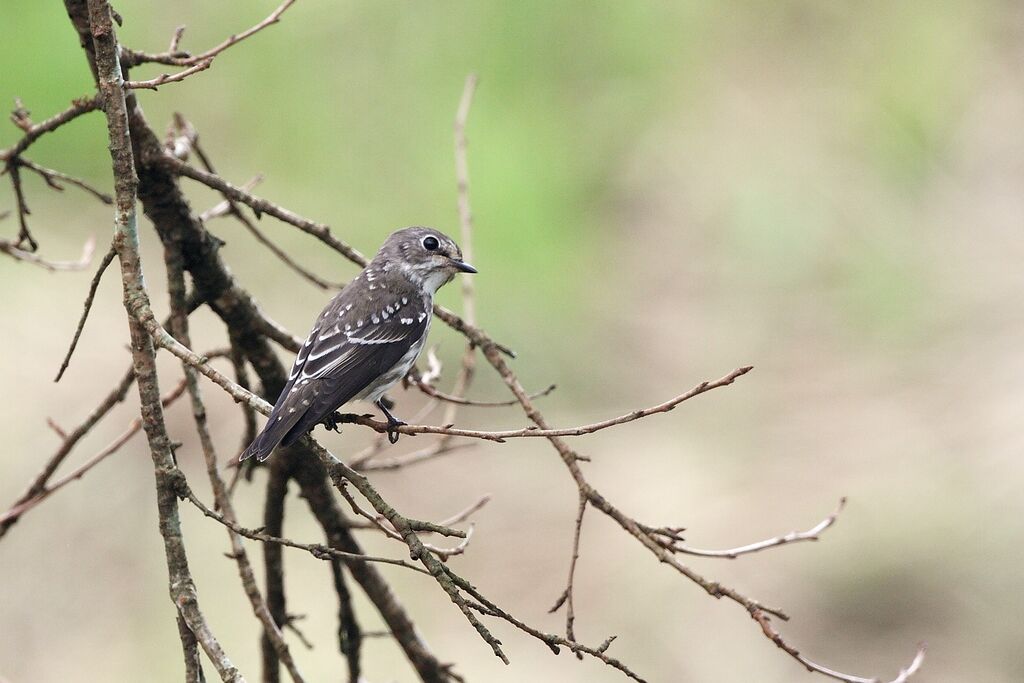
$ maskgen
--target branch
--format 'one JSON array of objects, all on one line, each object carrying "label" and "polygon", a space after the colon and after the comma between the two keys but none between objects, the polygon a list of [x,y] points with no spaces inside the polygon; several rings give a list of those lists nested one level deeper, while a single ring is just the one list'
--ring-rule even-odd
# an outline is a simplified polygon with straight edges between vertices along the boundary
[{"label": "branch", "polygon": [[179,51],[178,46],[185,28],[184,26],[179,26],[173,35],[168,52],[152,54],[126,49],[122,49],[122,59],[126,66],[132,66],[145,63],[157,63],[182,66],[193,65],[205,61],[209,61],[232,46],[248,38],[269,26],[278,22],[283,14],[296,0],[286,0],[267,17],[256,25],[238,34],[234,34],[216,46],[198,55],[191,56],[187,53]]},{"label": "branch", "polygon": [[[854,675],[841,673],[818,664],[810,660],[784,641],[778,631],[773,627],[767,614],[759,610],[753,610],[750,615],[760,625],[765,636],[771,640],[781,649],[802,664],[808,671],[820,673],[828,677],[847,683],[881,683],[879,678],[866,678]],[[919,670],[923,663],[927,646],[921,643],[910,665],[902,670],[890,683],[904,683]]]},{"label": "branch", "polygon": [[[79,479],[107,458],[117,452],[134,436],[142,429],[142,418],[136,418],[131,421],[126,429],[107,446],[65,476],[48,485],[36,488],[34,494],[30,496],[26,493],[19,502],[0,517],[0,535],[22,515],[65,486]],[[173,389],[161,398],[161,405],[165,407],[176,401],[185,392],[185,384],[183,380]],[[70,437],[62,446],[59,452],[68,453],[73,442]],[[60,462],[55,458],[47,464],[47,469]],[[125,392],[130,385],[130,383],[123,385]],[[34,484],[30,491],[37,486]]]},{"label": "branch", "polygon": [[50,188],[63,192],[64,188],[58,181],[63,181],[76,186],[93,195],[103,203],[109,205],[113,205],[113,199],[110,195],[99,190],[82,180],[78,178],[65,173],[44,167],[24,157],[17,157],[12,163],[28,168],[41,176]]},{"label": "branch", "polygon": [[832,526],[846,505],[846,498],[842,497],[835,511],[813,527],[803,532],[794,531],[772,538],[733,548],[718,550],[711,550],[695,548],[684,543],[681,533],[682,529],[641,527],[648,533],[663,538],[666,549],[692,555],[707,557],[734,559],[742,555],[749,554],[784,545],[805,541],[818,541],[821,533]]},{"label": "branch", "polygon": [[[580,494],[574,526],[571,557],[566,588],[549,612],[554,614],[564,603],[566,607],[566,638],[571,641],[575,641],[574,626],[575,617],[574,604],[574,578],[576,566],[579,556],[579,552],[582,524],[588,501],[586,496]],[[577,659],[583,659],[582,655],[577,651]]]},{"label": "branch", "polygon": [[340,652],[345,656],[348,663],[349,675],[349,683],[359,683],[361,676],[361,646],[363,638],[363,634],[355,615],[352,598],[345,581],[343,567],[340,562],[335,561],[331,564],[333,584],[339,599],[338,620],[338,642]]},{"label": "branch", "polygon": [[429,573],[423,569],[403,560],[343,551],[317,543],[304,543],[282,537],[271,535],[259,530],[250,529],[243,526],[206,506],[189,488],[184,497],[206,516],[225,526],[233,532],[250,539],[264,543],[284,546],[303,550],[318,559],[327,561],[338,560],[346,563],[357,562],[369,562],[399,566],[423,574]]},{"label": "branch", "polygon": [[95,247],[95,238],[91,237],[83,244],[82,253],[78,261],[52,261],[43,258],[34,253],[21,249],[16,243],[6,240],[0,240],[0,252],[5,253],[17,260],[26,262],[40,267],[51,272],[66,271],[80,271],[89,267]]},{"label": "branch", "polygon": [[195,587],[188,565],[179,519],[175,483],[182,474],[177,470],[163,417],[152,341],[131,314],[133,305],[149,306],[141,266],[135,209],[137,184],[117,42],[112,23],[111,10],[106,0],[88,0],[88,13],[93,43],[98,84],[104,103],[115,185],[116,208],[114,241],[119,258],[132,347],[133,364],[139,390],[143,421],[148,440],[155,473],[160,524],[168,567],[170,593],[178,612],[196,640],[181,636],[186,661],[193,656],[195,641],[199,642],[224,681],[240,682],[245,680],[224,652],[200,610]]},{"label": "branch", "polygon": [[[254,614],[264,628],[264,634],[295,683],[304,683],[304,679],[295,662],[281,632],[259,590],[252,567],[239,534],[229,530],[229,537],[244,592],[248,598]],[[218,471],[217,456],[207,424],[207,417],[198,382],[196,370],[186,363],[182,363],[186,383],[191,399],[193,416],[214,497],[226,520],[237,520],[225,485]],[[165,245],[165,261],[168,273],[168,291],[171,302],[171,326],[176,336],[186,344],[190,343],[187,300],[182,259],[179,243],[173,242]]]},{"label": "branch", "polygon": [[[431,652],[400,603],[398,597],[383,580],[375,565],[356,561],[346,564],[349,570],[383,618],[389,631],[424,683],[443,683],[463,680],[451,670],[452,665],[441,663]],[[326,480],[326,473],[313,451],[300,444],[293,454],[302,465],[294,469],[294,476],[301,488],[301,495],[324,530],[332,547],[359,553],[361,548],[350,532],[348,520],[344,517]]]},{"label": "branch", "polygon": [[83,114],[93,111],[101,107],[101,95],[93,95],[73,100],[71,106],[59,113],[39,123],[34,124],[25,131],[25,135],[13,146],[4,150],[0,150],[0,161],[6,162],[17,157],[40,137],[45,134],[53,131]]},{"label": "branch", "polygon": [[[669,412],[685,401],[713,389],[731,385],[737,378],[752,370],[752,365],[737,369],[717,380],[703,382],[692,389],[661,404],[638,410],[600,422],[560,429],[542,428],[534,426],[514,430],[492,431],[461,429],[451,426],[409,425],[390,427],[392,431],[410,435],[421,434],[439,434],[480,439],[501,443],[508,439],[517,438],[581,436],[644,418],[655,414]],[[347,417],[346,422],[366,426],[380,433],[386,433],[389,427],[386,423],[367,417],[355,415]]]},{"label": "branch", "polygon": [[[270,465],[267,479],[263,510],[263,527],[266,533],[278,536],[283,536],[285,505],[288,489],[289,472],[291,464],[282,458]],[[288,620],[284,578],[284,563],[283,548],[277,544],[263,547],[266,592],[269,609],[275,623],[284,626]],[[262,658],[262,683],[280,683],[280,663],[278,655],[267,633],[265,631],[259,640]]]},{"label": "branch", "polygon": [[[466,80],[457,110],[454,123],[454,138],[457,187],[457,201],[460,224],[460,233],[463,255],[466,261],[473,262],[472,237],[473,225],[469,194],[469,177],[465,128],[478,80],[476,74],[470,74]],[[458,399],[464,396],[472,383],[476,362],[475,349],[473,343],[467,343],[462,358],[461,367],[453,388],[453,399]],[[476,325],[474,287],[473,278],[461,278],[460,282],[462,290],[463,310],[466,322],[471,325]],[[449,401],[443,419],[444,424],[455,423],[458,401]],[[444,436],[441,441],[447,441],[452,437]]]},{"label": "branch", "polygon": [[[266,247],[287,266],[295,272],[321,289],[326,290],[334,288],[340,289],[341,285],[325,281],[292,259],[260,230],[256,226],[250,218],[244,214],[230,197],[225,195],[224,202],[207,213],[212,216],[221,211],[234,217],[262,244]],[[211,161],[199,144],[199,136],[194,127],[179,114],[174,114],[175,125],[188,140],[189,144],[208,173],[216,173]],[[258,176],[243,188],[247,191],[262,178]],[[207,214],[200,215],[200,220],[208,220]]]},{"label": "branch", "polygon": [[139,81],[124,81],[122,86],[126,89],[146,89],[157,90],[159,86],[173,82],[179,82],[196,73],[206,70],[212,65],[213,59],[209,58],[201,61],[183,70],[173,74],[164,73],[154,79]]},{"label": "branch", "polygon": [[134,379],[134,372],[130,367],[118,383],[78,427],[66,434],[61,433],[62,444],[46,463],[42,470],[31,483],[26,491],[0,519],[0,538],[2,538],[24,510],[14,513],[15,509],[40,494],[45,488],[49,480],[70,453],[74,447],[114,406],[123,401]]},{"label": "branch", "polygon": [[154,160],[176,174],[192,179],[220,192],[224,196],[248,206],[253,209],[257,216],[266,213],[315,237],[356,264],[365,265],[368,261],[361,253],[334,237],[328,226],[304,218],[267,200],[259,198],[224,180],[220,176],[194,168],[171,154],[163,154],[161,158]]},{"label": "branch", "polygon": [[116,256],[116,251],[112,245],[102,260],[91,282],[83,307],[83,311],[71,342],[55,378],[53,382],[59,382],[69,365],[72,356],[77,346],[92,305],[96,292],[103,274],[107,268]]},{"label": "branch", "polygon": [[[410,382],[427,395],[442,401],[462,406],[485,407],[505,407],[517,405],[517,401],[513,399],[498,401],[483,401],[464,398],[461,394],[463,392],[447,393],[439,390],[431,384],[416,378],[410,373]],[[529,395],[531,399],[541,398],[550,394],[557,389],[557,384],[551,384],[547,388]],[[446,415],[444,422],[449,423],[450,421]]]},{"label": "branch", "polygon": [[27,217],[31,212],[26,202],[20,176],[18,159],[12,159],[7,162],[4,171],[9,174],[14,194],[19,224],[19,231],[15,247],[21,249],[24,243],[28,242],[28,252],[35,252],[39,248],[28,227]]}]

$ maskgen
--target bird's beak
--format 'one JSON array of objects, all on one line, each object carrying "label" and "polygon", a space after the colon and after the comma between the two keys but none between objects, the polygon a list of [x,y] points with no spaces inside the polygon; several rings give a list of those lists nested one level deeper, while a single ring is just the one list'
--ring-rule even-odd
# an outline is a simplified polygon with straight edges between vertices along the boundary
[{"label": "bird's beak", "polygon": [[460,259],[451,259],[451,264],[458,270],[464,273],[474,274],[479,272],[474,267]]}]

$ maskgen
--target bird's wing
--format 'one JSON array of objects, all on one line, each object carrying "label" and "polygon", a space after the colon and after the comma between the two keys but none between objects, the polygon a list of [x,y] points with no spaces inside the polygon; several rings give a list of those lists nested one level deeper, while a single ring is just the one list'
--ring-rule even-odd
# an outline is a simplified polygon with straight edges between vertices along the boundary
[{"label": "bird's wing", "polygon": [[264,460],[277,444],[288,446],[393,367],[423,335],[427,326],[429,313],[420,297],[377,296],[375,310],[368,311],[366,305],[356,306],[344,289],[323,312],[298,353],[285,388],[278,400],[262,433],[244,453],[243,458],[252,455]]},{"label": "bird's wing", "polygon": [[413,317],[414,323],[384,322],[345,334],[331,347],[322,349],[323,355],[317,355],[317,346],[313,348],[297,382],[299,389],[295,394],[303,397],[300,401],[309,401],[306,411],[282,440],[283,445],[289,445],[332,413],[340,406],[352,399],[395,366],[420,339],[426,330],[426,320],[418,321]]}]

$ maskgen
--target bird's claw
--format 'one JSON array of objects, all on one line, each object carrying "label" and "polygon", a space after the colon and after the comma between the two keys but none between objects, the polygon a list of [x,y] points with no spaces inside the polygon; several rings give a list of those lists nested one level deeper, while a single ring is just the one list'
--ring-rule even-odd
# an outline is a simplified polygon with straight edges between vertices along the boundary
[{"label": "bird's claw", "polygon": [[340,424],[355,422],[361,416],[351,413],[342,413],[339,411],[334,411],[331,415],[327,416],[322,422],[327,429],[341,434]]},{"label": "bird's claw", "polygon": [[398,442],[400,434],[397,430],[398,427],[407,426],[406,422],[392,418],[388,420],[387,428],[387,432],[388,441],[393,445]]}]

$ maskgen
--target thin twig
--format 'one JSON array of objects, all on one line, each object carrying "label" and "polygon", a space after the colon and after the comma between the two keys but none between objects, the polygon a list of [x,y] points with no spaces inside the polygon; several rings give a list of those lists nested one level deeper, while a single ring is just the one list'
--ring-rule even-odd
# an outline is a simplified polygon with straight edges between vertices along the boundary
[{"label": "thin twig", "polygon": [[207,69],[212,65],[214,59],[210,58],[199,61],[191,66],[173,74],[164,73],[157,77],[152,79],[139,81],[124,81],[122,86],[126,89],[146,89],[157,90],[159,86],[174,82],[179,82],[190,76]]},{"label": "thin twig", "polygon": [[481,439],[500,443],[512,438],[541,438],[581,436],[644,418],[655,414],[669,412],[685,401],[713,389],[730,385],[738,378],[751,370],[753,366],[746,366],[735,370],[718,380],[703,382],[690,390],[658,405],[636,410],[626,414],[599,422],[561,429],[541,428],[534,426],[514,430],[492,431],[462,429],[451,426],[413,425],[390,427],[384,422],[361,416],[354,416],[349,419],[351,423],[369,427],[380,433],[384,433],[391,429],[403,434],[439,434]]},{"label": "thin twig", "polygon": [[357,264],[364,265],[369,261],[360,252],[334,237],[328,226],[304,218],[267,200],[257,197],[226,181],[219,176],[191,166],[172,155],[166,154],[157,161],[173,172],[208,186],[233,200],[247,205],[255,211],[258,216],[265,213],[294,226],[315,237]]},{"label": "thin twig", "polygon": [[[466,79],[454,121],[454,143],[457,186],[457,200],[460,228],[460,237],[462,253],[466,261],[473,263],[472,235],[473,231],[472,214],[469,195],[469,178],[467,154],[467,141],[465,130],[470,109],[478,81],[476,74],[470,74]],[[462,357],[460,371],[456,378],[452,394],[452,399],[462,399],[472,383],[476,363],[475,346],[470,341],[466,346]],[[460,278],[461,282],[464,320],[470,325],[476,325],[474,286],[472,278]],[[458,401],[449,401],[442,420],[446,424],[455,423]],[[452,437],[444,436],[442,442]]]},{"label": "thin twig", "polygon": [[0,161],[6,161],[16,158],[41,136],[54,130],[84,114],[100,108],[102,100],[100,95],[94,95],[73,100],[71,105],[66,109],[43,121],[32,125],[18,142],[10,148],[0,151]]},{"label": "thin twig", "polygon": [[[257,619],[263,626],[265,635],[272,645],[278,657],[295,683],[304,683],[305,680],[297,666],[281,631],[270,612],[257,585],[253,569],[239,534],[229,530],[228,533],[232,548],[232,556],[237,565],[242,586]],[[208,428],[206,411],[199,388],[197,370],[183,362],[186,385],[191,398],[192,411],[214,497],[224,519],[237,520],[224,483],[219,474],[217,454]],[[165,261],[168,273],[168,291],[171,302],[170,325],[176,336],[186,345],[190,344],[190,338],[188,318],[189,314],[184,276],[183,258],[179,242],[165,245]]]},{"label": "thin twig", "polygon": [[280,545],[303,550],[318,559],[328,561],[335,559],[345,562],[370,562],[397,566],[427,575],[425,570],[406,561],[392,558],[367,555],[346,552],[322,544],[297,542],[291,539],[269,535],[263,532],[243,527],[236,522],[228,520],[221,514],[209,508],[189,490],[185,497],[206,516],[222,524],[241,536],[264,543]]},{"label": "thin twig", "polygon": [[[231,199],[224,199],[208,209],[205,210],[198,215],[198,220],[205,225],[209,221],[232,214],[231,208],[236,205]],[[250,192],[264,180],[263,174],[257,174],[241,186],[243,190]],[[175,113],[175,122],[180,115]]]},{"label": "thin twig", "polygon": [[[567,640],[575,642],[574,623],[575,619],[574,600],[574,578],[576,566],[579,556],[579,552],[582,524],[588,501],[586,496],[580,495],[574,526],[571,556],[566,589],[548,613],[556,612],[564,603],[566,607],[566,636]],[[576,652],[577,658],[582,660],[582,653]]]},{"label": "thin twig", "polygon": [[93,195],[103,203],[109,205],[113,205],[113,199],[110,195],[95,188],[83,180],[62,172],[44,167],[24,157],[17,157],[16,163],[39,174],[50,187],[58,191],[63,191],[63,186],[57,181],[63,181],[76,186]]},{"label": "thin twig", "polygon": [[[30,252],[37,252],[38,244],[32,235],[28,227],[27,216],[31,214],[25,198],[19,171],[20,165],[16,157],[6,162],[5,171],[9,175],[14,193],[19,225],[19,232],[14,247]],[[28,242],[28,249],[23,249],[23,245]]]},{"label": "thin twig", "polygon": [[350,465],[354,469],[361,472],[380,471],[392,471],[423,463],[457,451],[473,447],[473,443],[457,443],[438,440],[432,445],[405,455],[384,459],[374,457],[383,450],[383,443],[370,452],[352,461]]},{"label": "thin twig", "polygon": [[[760,625],[765,636],[771,640],[781,649],[802,664],[808,671],[820,673],[828,677],[847,683],[881,683],[879,678],[868,678],[842,673],[813,662],[785,641],[771,623],[769,616],[760,610],[751,610],[751,617]],[[909,667],[901,669],[897,677],[890,683],[904,683],[919,670],[923,663],[927,646],[921,643]]]},{"label": "thin twig", "polygon": [[[142,429],[143,424],[141,418],[136,418],[131,421],[126,429],[109,444],[68,474],[37,490],[33,496],[19,503],[0,516],[0,526],[12,523],[29,510],[35,507],[63,487],[79,479],[110,456],[116,453],[134,436]],[[165,407],[177,400],[184,393],[185,385],[183,380],[176,387],[161,398],[161,404]]]},{"label": "thin twig", "polygon": [[607,665],[619,670],[629,678],[642,683],[646,683],[641,677],[620,661],[605,654],[607,647],[608,640],[598,648],[592,648],[556,635],[543,632],[526,624],[499,607],[484,596],[472,585],[464,579],[454,574],[448,567],[443,567],[450,579],[459,587],[481,603],[482,609],[481,613],[504,620],[512,625],[546,644],[555,654],[559,653],[558,646],[564,646],[576,653],[582,653],[598,659]]},{"label": "thin twig", "polygon": [[75,429],[66,433],[59,429],[58,433],[62,439],[62,444],[46,463],[41,471],[33,480],[25,492],[0,519],[0,539],[19,516],[12,513],[13,509],[38,495],[45,488],[47,483],[75,446],[114,406],[123,401],[134,379],[134,370],[130,367],[114,387],[105,397]]},{"label": "thin twig", "polygon": [[[482,401],[465,398],[457,393],[447,393],[439,390],[430,384],[424,381],[413,380],[412,383],[425,394],[433,398],[446,402],[463,406],[484,407],[505,407],[517,405],[517,401],[513,399],[498,401]],[[550,394],[557,389],[557,384],[552,384],[543,390],[530,394],[531,399],[541,398]],[[446,414],[444,421],[447,423],[451,421]]]},{"label": "thin twig", "polygon": [[471,505],[451,517],[438,523],[443,526],[451,526],[463,522],[486,505],[492,498],[491,494],[486,494]]},{"label": "thin twig", "polygon": [[92,305],[96,292],[103,274],[107,268],[117,255],[113,245],[102,260],[92,280],[83,306],[83,310],[72,340],[53,382],[59,382],[69,365],[72,356],[77,346]]},{"label": "thin twig", "polygon": [[5,253],[17,260],[26,262],[40,267],[51,272],[79,271],[87,269],[90,265],[95,246],[95,237],[90,237],[83,245],[81,257],[76,261],[54,261],[42,258],[38,254],[21,249],[15,243],[5,240],[0,240],[0,252]]},{"label": "thin twig", "polygon": [[[294,260],[263,233],[248,216],[243,213],[231,197],[225,194],[223,204],[226,208],[222,211],[234,217],[262,244],[289,268],[319,288],[324,290],[341,288],[340,284],[326,281],[302,266]],[[177,127],[189,140],[190,144],[206,171],[212,174],[216,173],[211,160],[200,145],[198,133],[193,126],[180,115],[176,113],[174,118]],[[243,189],[247,191],[256,185],[262,177],[258,176],[244,185]],[[220,210],[219,206],[212,209],[211,213]],[[203,216],[199,218],[204,221]]]},{"label": "thin twig", "polygon": [[[241,407],[245,426],[239,448],[232,460],[232,462],[237,464],[239,456],[256,437],[258,431],[255,410],[243,403]],[[246,364],[244,353],[234,342],[230,350],[230,355],[235,375],[235,381],[244,389],[251,391],[251,386]],[[242,469],[237,467],[229,488],[229,498],[233,493],[234,487],[238,479],[237,475]]]},{"label": "thin twig", "polygon": [[168,52],[152,54],[133,50],[123,49],[122,53],[127,66],[132,66],[145,63],[157,63],[169,65],[187,66],[211,60],[218,55],[234,45],[248,38],[267,27],[279,21],[282,15],[296,0],[286,0],[269,15],[259,23],[240,33],[234,34],[209,50],[194,56],[179,51],[179,45],[185,26],[179,26],[172,37]]},{"label": "thin twig", "polygon": [[821,533],[832,526],[846,505],[846,498],[842,497],[835,511],[813,527],[803,532],[794,531],[772,538],[733,548],[718,550],[712,550],[696,548],[683,543],[680,535],[673,530],[661,529],[651,529],[651,533],[665,537],[668,543],[667,548],[674,551],[697,556],[733,559],[743,555],[753,553],[780,546],[805,541],[818,541]]},{"label": "thin twig", "polygon": [[339,599],[338,620],[338,643],[340,652],[346,657],[349,673],[349,683],[359,683],[361,676],[361,647],[363,639],[363,633],[356,617],[351,594],[348,589],[344,575],[345,571],[341,562],[335,560],[331,565],[333,586]]}]

